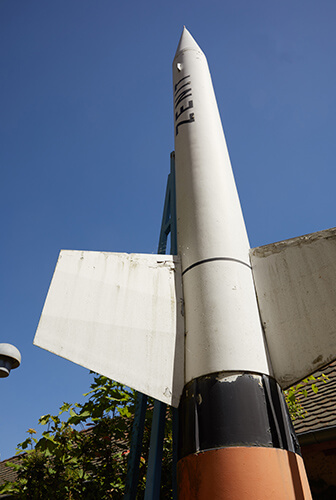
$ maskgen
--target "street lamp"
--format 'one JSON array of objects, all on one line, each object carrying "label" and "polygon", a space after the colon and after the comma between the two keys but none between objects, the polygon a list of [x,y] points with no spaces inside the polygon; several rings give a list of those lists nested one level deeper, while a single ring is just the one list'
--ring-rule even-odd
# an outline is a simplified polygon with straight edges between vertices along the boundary
[{"label": "street lamp", "polygon": [[15,369],[20,365],[21,361],[21,355],[18,349],[14,346],[10,344],[6,343],[0,343],[0,378],[4,378],[8,376],[11,369]]}]

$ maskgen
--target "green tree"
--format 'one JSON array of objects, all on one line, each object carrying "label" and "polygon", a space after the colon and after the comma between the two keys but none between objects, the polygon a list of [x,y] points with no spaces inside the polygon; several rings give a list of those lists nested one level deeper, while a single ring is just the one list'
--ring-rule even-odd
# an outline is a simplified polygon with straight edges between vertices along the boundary
[{"label": "green tree", "polygon": [[291,418],[294,420],[298,418],[304,418],[306,414],[306,410],[304,408],[302,404],[303,400],[309,395],[315,394],[319,391],[316,384],[317,380],[321,380],[326,383],[329,378],[322,373],[321,376],[317,377],[317,378],[313,375],[306,378],[294,386],[290,387],[288,390],[284,391],[284,394]]},{"label": "green tree", "polygon": [[[13,466],[17,469],[17,480],[12,483],[7,483],[0,488],[0,493],[12,493],[16,499],[30,499],[35,500],[51,498],[56,500],[111,499],[123,498],[126,477],[130,438],[135,407],[136,393],[102,376],[94,376],[90,392],[85,395],[89,399],[83,404],[63,404],[58,415],[43,415],[38,422],[47,428],[38,441],[34,436],[35,430],[29,429],[27,439],[18,445],[18,453],[22,453],[22,460]],[[162,477],[164,498],[169,498],[171,494],[172,422],[171,411],[167,410]],[[140,465],[138,498],[143,498],[144,493],[153,406],[149,403],[147,411],[142,455]]]}]

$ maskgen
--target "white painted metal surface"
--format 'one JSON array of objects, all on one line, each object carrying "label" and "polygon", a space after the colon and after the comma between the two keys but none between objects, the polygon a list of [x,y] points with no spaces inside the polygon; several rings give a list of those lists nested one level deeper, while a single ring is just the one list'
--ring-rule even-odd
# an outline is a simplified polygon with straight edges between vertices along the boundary
[{"label": "white painted metal surface", "polygon": [[181,257],[185,306],[186,352],[186,383],[196,377],[219,371],[252,371],[269,374],[271,370],[268,362],[254,289],[249,257],[249,244],[217,106],[207,62],[205,56],[188,31],[184,29],[173,63],[175,130],[175,148],[178,252]]},{"label": "white painted metal surface", "polygon": [[275,376],[282,387],[286,388],[327,364],[336,358],[336,230],[335,228],[252,249],[251,259],[260,312]]},{"label": "white painted metal surface", "polygon": [[173,406],[177,407],[184,382],[183,372],[184,358],[181,277],[179,259],[168,255],[156,255],[69,251],[61,251],[35,337],[34,344],[85,367],[97,372]]}]

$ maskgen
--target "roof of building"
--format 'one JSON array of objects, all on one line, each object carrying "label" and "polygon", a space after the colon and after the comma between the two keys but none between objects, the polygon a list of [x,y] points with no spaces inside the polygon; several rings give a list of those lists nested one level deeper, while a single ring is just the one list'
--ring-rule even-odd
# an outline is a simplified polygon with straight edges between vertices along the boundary
[{"label": "roof of building", "polygon": [[[17,472],[15,468],[10,465],[11,464],[15,464],[19,462],[24,454],[26,453],[22,453],[22,454],[14,456],[10,458],[0,462],[0,486],[4,484],[5,482],[10,481],[15,481],[17,477]],[[0,494],[0,499],[3,499],[12,498],[12,496],[7,494],[2,494],[1,496]]]},{"label": "roof of building", "polygon": [[17,474],[15,469],[8,464],[18,463],[21,459],[22,457],[22,453],[21,455],[17,455],[6,460],[0,462],[0,485],[1,485],[6,481],[12,481],[16,479]]},{"label": "roof of building", "polygon": [[[311,388],[308,391],[308,397],[301,397],[300,401],[304,410],[303,418],[297,418],[294,422],[295,431],[299,436],[304,433],[313,433],[328,429],[334,429],[336,432],[336,360],[323,369],[314,374],[318,391],[315,395]],[[322,374],[329,378],[323,379]]]}]

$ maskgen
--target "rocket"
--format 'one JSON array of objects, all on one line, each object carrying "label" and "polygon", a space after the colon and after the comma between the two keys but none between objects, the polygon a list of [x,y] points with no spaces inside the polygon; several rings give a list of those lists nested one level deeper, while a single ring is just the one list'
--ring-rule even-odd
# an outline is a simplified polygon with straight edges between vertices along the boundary
[{"label": "rocket", "polygon": [[206,57],[185,27],[173,63],[173,89],[176,187],[176,216],[178,255],[154,255],[62,250],[60,254],[33,343],[41,347],[171,405],[179,408],[179,435],[178,486],[180,499],[281,500],[307,499],[311,497],[299,446],[281,391],[336,358],[336,342],[334,331],[336,316],[336,229],[330,229],[254,249],[250,248]]},{"label": "rocket", "polygon": [[[173,76],[175,104],[175,152],[178,253],[181,257],[185,311],[185,384],[180,404],[180,442],[178,469],[179,498],[267,499],[295,499],[295,480],[300,486],[303,498],[310,498],[309,488],[296,438],[284,405],[281,392],[274,378],[260,319],[249,256],[249,243],[207,63],[205,56],[188,31],[184,29],[173,63]],[[288,464],[292,461],[295,465],[295,475]],[[286,437],[282,442],[281,430]]]}]

